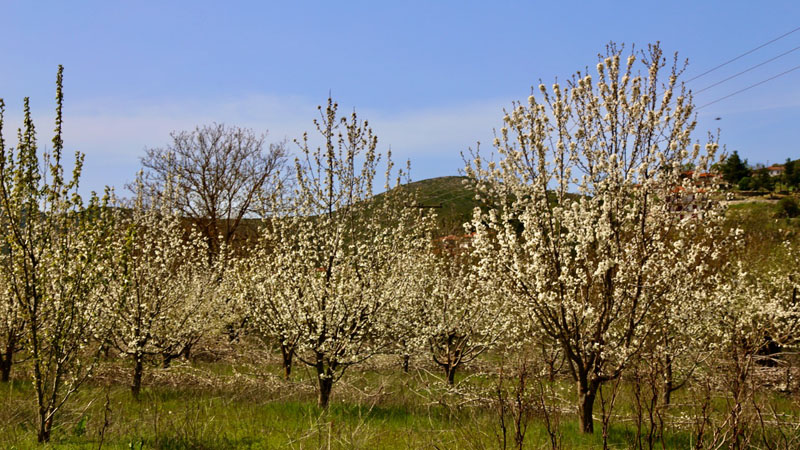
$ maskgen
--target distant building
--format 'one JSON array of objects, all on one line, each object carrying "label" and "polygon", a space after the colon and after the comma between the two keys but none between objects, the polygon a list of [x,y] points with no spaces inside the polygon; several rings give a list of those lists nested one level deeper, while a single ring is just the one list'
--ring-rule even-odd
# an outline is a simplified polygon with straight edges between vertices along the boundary
[{"label": "distant building", "polygon": [[708,197],[705,189],[701,188],[691,191],[687,191],[683,186],[675,186],[671,191],[671,196],[669,197],[670,211],[687,217],[701,211],[709,206]]},{"label": "distant building", "polygon": [[782,175],[785,171],[785,167],[782,165],[773,165],[765,169],[768,171],[769,176],[773,177],[777,177]]},{"label": "distant building", "polygon": [[688,178],[696,180],[694,184],[699,187],[704,187],[723,190],[730,187],[728,183],[723,178],[719,173],[711,172],[702,172],[696,175],[693,169],[682,173],[680,177],[684,179]]},{"label": "distant building", "polygon": [[691,181],[690,185],[686,187],[678,185],[671,188],[671,194],[668,199],[670,211],[684,217],[692,217],[713,206],[709,193],[710,192],[729,189],[729,185],[719,173],[713,171],[709,172],[697,172],[690,170],[681,174],[682,179]]}]

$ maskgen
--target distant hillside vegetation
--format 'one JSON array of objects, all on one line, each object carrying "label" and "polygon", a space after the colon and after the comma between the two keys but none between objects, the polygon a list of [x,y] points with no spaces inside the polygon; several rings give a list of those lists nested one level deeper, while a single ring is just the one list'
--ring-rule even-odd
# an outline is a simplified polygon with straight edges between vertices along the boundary
[{"label": "distant hillside vegetation", "polygon": [[[437,236],[465,233],[463,224],[471,220],[473,209],[481,204],[474,199],[474,194],[464,182],[469,178],[460,176],[446,176],[417,181],[404,185],[399,189],[407,189],[417,194],[419,203],[412,207],[419,207],[423,214],[436,213],[438,226]],[[728,213],[730,226],[737,226],[746,231],[752,231],[760,236],[768,230],[778,233],[785,232],[784,228],[800,232],[800,218],[776,220],[776,206],[770,203],[753,201],[730,206]],[[260,219],[244,219],[238,240],[245,242],[255,237],[262,223]],[[777,237],[767,233],[761,239],[778,242]],[[373,201],[381,201],[385,194],[381,193],[374,196]]]},{"label": "distant hillside vegetation", "polygon": [[463,183],[469,178],[460,176],[446,176],[417,181],[404,185],[401,189],[409,189],[418,195],[418,206],[427,213],[434,210],[438,217],[439,231],[441,235],[454,234],[460,234],[464,232],[463,224],[471,220],[473,210],[478,203],[474,198],[474,193]]},{"label": "distant hillside vegetation", "polygon": [[[404,185],[399,189],[408,189],[417,194],[419,203],[410,207],[419,207],[423,214],[436,213],[438,226],[437,236],[465,234],[463,224],[471,220],[473,209],[481,204],[474,199],[474,194],[465,183],[468,177],[446,176],[417,181]],[[750,200],[728,206],[728,226],[742,229],[750,240],[760,243],[766,251],[782,242],[787,232],[800,235],[800,218],[787,219],[778,217],[776,202]],[[240,245],[247,246],[249,242],[257,236],[258,230],[263,224],[261,219],[245,218],[237,233],[236,242]],[[373,201],[381,201],[385,194],[381,193],[374,196]]]}]

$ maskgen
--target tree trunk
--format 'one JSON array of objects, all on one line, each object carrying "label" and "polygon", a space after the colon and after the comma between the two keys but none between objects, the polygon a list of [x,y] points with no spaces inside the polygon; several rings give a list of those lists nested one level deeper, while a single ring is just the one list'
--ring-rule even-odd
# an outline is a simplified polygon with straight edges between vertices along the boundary
[{"label": "tree trunk", "polygon": [[7,343],[4,355],[0,355],[0,382],[8,382],[10,379],[10,374],[12,366],[13,358],[14,343],[10,341]]},{"label": "tree trunk", "polygon": [[403,372],[408,374],[409,370],[410,355],[406,354],[405,353],[402,357],[402,364]]},{"label": "tree trunk", "polygon": [[132,395],[138,401],[141,388],[141,383],[143,371],[143,366],[142,355],[135,355],[135,358],[133,377],[131,389]]},{"label": "tree trunk", "polygon": [[674,385],[673,368],[672,359],[670,355],[666,355],[665,360],[665,366],[664,377],[665,377],[663,389],[663,404],[666,406],[670,405],[671,401],[671,393],[675,390]]},{"label": "tree trunk", "polygon": [[172,360],[179,356],[179,355],[172,354],[168,353],[163,353],[162,356],[163,360],[162,361],[162,368],[166,369],[170,367],[171,363]]},{"label": "tree trunk", "polygon": [[448,385],[453,386],[454,384],[455,375],[457,366],[452,364],[449,364],[444,366],[444,368],[447,380]]},{"label": "tree trunk", "polygon": [[292,368],[292,362],[294,354],[294,346],[287,345],[282,342],[281,347],[282,359],[284,371],[284,377],[287,381],[290,379]]},{"label": "tree trunk", "polygon": [[48,412],[44,409],[40,409],[39,414],[40,418],[39,423],[39,428],[37,436],[38,443],[45,443],[50,441],[52,425],[52,414],[48,419]]},{"label": "tree trunk", "polygon": [[587,434],[592,434],[594,430],[593,425],[593,406],[599,385],[597,382],[584,382],[578,381],[578,413],[580,432]]},{"label": "tree trunk", "polygon": [[184,346],[184,347],[181,351],[179,356],[183,356],[187,361],[190,360],[191,356],[192,346],[194,344],[188,344]]},{"label": "tree trunk", "polygon": [[318,373],[319,387],[318,405],[320,408],[327,409],[329,405],[329,401],[332,389],[333,382],[333,378],[331,374]]},{"label": "tree trunk", "polygon": [[323,409],[327,410],[328,407],[334,381],[334,376],[337,365],[336,360],[327,359],[324,354],[316,351],[316,357],[315,366],[317,374],[319,391],[318,394],[318,406]]},{"label": "tree trunk", "polygon": [[9,382],[10,378],[11,366],[11,361],[4,360],[0,362],[0,382]]}]

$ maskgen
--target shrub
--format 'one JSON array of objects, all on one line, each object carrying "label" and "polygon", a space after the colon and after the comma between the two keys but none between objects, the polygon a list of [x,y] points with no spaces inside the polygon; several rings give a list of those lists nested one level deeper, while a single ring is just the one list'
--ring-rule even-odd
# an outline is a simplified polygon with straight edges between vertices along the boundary
[{"label": "shrub", "polygon": [[782,199],[777,203],[777,207],[776,216],[782,218],[794,218],[800,216],[800,206],[795,198],[791,197],[787,197]]},{"label": "shrub", "polygon": [[748,190],[752,189],[752,179],[749,177],[744,177],[739,180],[739,181],[737,186],[739,190]]}]

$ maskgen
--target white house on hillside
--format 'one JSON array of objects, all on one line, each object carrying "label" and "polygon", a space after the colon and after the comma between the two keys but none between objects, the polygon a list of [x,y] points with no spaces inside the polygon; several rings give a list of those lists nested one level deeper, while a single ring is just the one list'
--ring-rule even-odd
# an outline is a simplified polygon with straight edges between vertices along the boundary
[{"label": "white house on hillside", "polygon": [[767,167],[768,174],[772,177],[774,177],[781,176],[784,172],[785,168],[781,165],[773,165],[769,167]]}]

